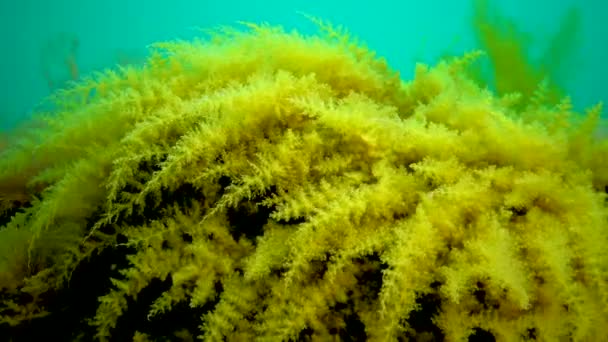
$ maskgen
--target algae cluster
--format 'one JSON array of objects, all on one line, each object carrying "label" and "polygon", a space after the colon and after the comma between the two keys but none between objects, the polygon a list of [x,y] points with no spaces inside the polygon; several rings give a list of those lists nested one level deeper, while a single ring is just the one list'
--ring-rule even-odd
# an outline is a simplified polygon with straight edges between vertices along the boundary
[{"label": "algae cluster", "polygon": [[466,76],[478,53],[443,62],[432,68],[419,64],[414,79],[406,83],[379,57],[340,30],[320,22],[321,34],[307,37],[272,26],[249,25],[246,30],[226,29],[203,41],[159,43],[145,64],[102,73],[55,94],[52,111],[42,113],[2,153],[0,161],[0,206],[3,211],[0,234],[0,332],[24,339],[40,336],[66,340],[191,340],[197,337],[207,341],[367,340],[463,340],[474,337],[493,337],[497,340],[592,340],[604,335],[608,320],[608,210],[605,190],[608,185],[608,143],[593,136],[602,107],[591,108],[583,118],[573,111],[568,100],[546,105],[542,91],[522,108],[513,95],[497,96]]},{"label": "algae cluster", "polygon": [[[481,47],[488,55],[488,61],[492,64],[488,70],[483,70],[478,66],[474,71],[473,77],[480,82],[491,86],[500,95],[512,93],[517,93],[524,97],[524,102],[531,99],[539,90],[539,85],[543,84],[544,102],[556,104],[567,95],[565,81],[576,69],[575,59],[581,40],[581,14],[577,6],[569,8],[559,22],[559,30],[549,37],[542,37],[544,44],[533,43],[533,38],[539,41],[540,37],[533,37],[520,29],[515,21],[501,13],[490,0],[474,0],[472,23],[475,35]],[[537,56],[533,56],[531,50],[534,45],[542,45],[542,52]]]}]

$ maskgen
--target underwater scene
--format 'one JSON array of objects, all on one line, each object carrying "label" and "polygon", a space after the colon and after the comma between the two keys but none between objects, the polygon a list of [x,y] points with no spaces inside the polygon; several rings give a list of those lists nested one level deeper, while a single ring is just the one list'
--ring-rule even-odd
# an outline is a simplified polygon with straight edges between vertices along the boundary
[{"label": "underwater scene", "polygon": [[5,41],[0,68],[0,222],[0,341],[608,341],[608,118],[603,103],[608,100],[608,27],[604,21],[608,6],[601,1],[498,0],[254,1],[27,0],[0,3],[0,33]]}]

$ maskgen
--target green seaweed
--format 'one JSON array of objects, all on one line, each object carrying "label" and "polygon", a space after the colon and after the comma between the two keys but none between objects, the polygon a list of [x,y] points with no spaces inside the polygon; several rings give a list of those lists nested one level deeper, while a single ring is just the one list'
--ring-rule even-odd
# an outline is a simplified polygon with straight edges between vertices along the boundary
[{"label": "green seaweed", "polygon": [[490,69],[483,71],[477,70],[475,75],[479,81],[492,87],[500,95],[512,93],[522,94],[524,104],[528,103],[537,93],[537,89],[544,84],[544,102],[548,104],[556,104],[567,95],[565,81],[574,60],[580,40],[581,23],[579,10],[575,7],[570,8],[561,20],[559,26],[559,30],[552,36],[546,38],[547,44],[543,51],[538,58],[533,58],[531,51],[533,38],[519,29],[515,21],[504,16],[493,6],[490,0],[474,0],[473,27],[481,49],[486,52],[490,63]]}]

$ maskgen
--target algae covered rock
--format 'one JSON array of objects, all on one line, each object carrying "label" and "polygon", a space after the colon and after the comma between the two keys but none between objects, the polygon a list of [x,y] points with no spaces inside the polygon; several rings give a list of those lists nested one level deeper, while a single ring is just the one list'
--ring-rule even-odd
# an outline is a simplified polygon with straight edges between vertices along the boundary
[{"label": "algae covered rock", "polygon": [[3,213],[0,234],[0,330],[17,340],[41,336],[78,340],[190,340],[197,337],[210,341],[364,340],[464,340],[473,336],[492,336],[498,340],[592,340],[602,336],[608,323],[608,213],[605,190],[608,183],[608,142],[596,134],[602,107],[592,108],[584,117],[573,112],[567,99],[556,105],[543,104],[542,95],[522,108],[511,93],[498,98],[466,75],[478,54],[474,53],[430,67],[418,65],[413,81],[406,82],[383,61],[343,31],[320,22],[321,34],[311,37],[269,26],[248,25],[246,30],[226,29],[205,40],[158,43],[145,64],[102,73],[55,94],[48,112],[42,113],[3,150],[0,162],[0,207]]}]

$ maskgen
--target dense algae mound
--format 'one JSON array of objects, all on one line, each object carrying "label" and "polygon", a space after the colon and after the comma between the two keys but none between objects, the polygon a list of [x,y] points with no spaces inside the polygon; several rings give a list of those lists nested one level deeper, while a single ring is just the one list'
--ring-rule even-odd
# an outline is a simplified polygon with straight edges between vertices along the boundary
[{"label": "dense algae mound", "polygon": [[608,324],[608,213],[605,190],[608,185],[608,142],[595,137],[601,107],[592,108],[584,117],[573,112],[567,99],[556,105],[545,104],[542,87],[528,100],[509,94],[497,97],[468,78],[466,70],[477,54],[440,63],[434,69],[418,65],[414,80],[405,84],[385,62],[340,31],[322,24],[322,36],[305,37],[273,27],[249,25],[248,31],[226,30],[205,41],[160,43],[144,66],[105,72],[57,94],[51,112],[41,114],[2,154],[0,161],[0,207],[3,213],[0,231],[0,333],[17,341],[43,336],[50,340],[190,340],[197,337],[210,341],[350,340],[462,340],[486,337],[498,340],[592,340],[603,335]]}]

